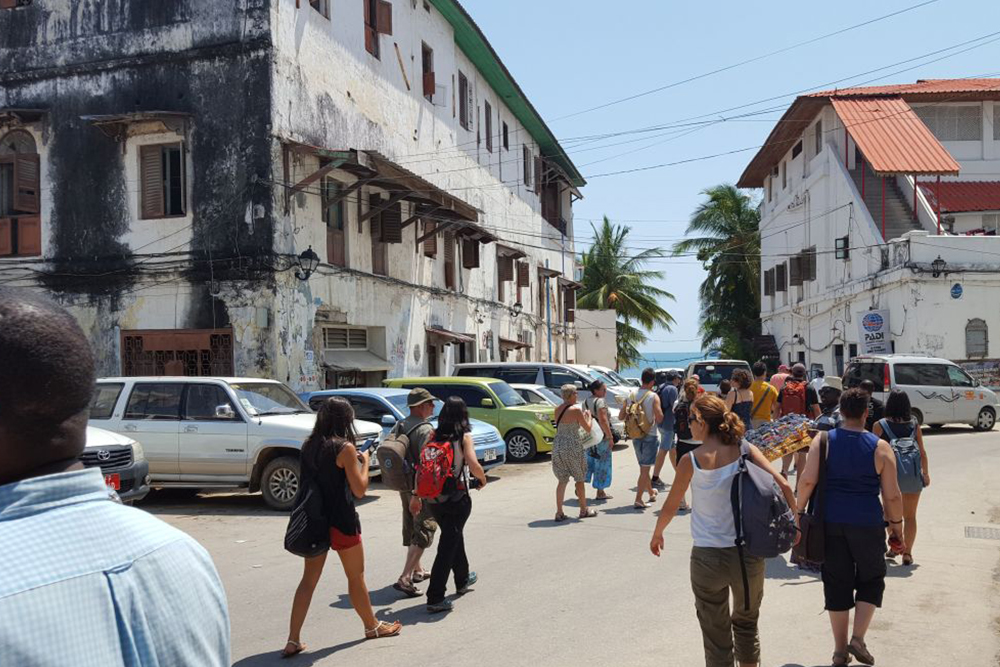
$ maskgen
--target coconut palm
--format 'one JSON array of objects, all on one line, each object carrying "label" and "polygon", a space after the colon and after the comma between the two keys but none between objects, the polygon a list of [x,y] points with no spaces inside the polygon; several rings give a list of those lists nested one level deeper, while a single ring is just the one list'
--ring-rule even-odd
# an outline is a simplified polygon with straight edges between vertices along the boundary
[{"label": "coconut palm", "polygon": [[759,210],[751,198],[730,184],[721,184],[702,191],[708,199],[697,206],[685,234],[692,237],[674,244],[673,255],[694,254],[709,273],[698,291],[701,304],[700,327],[703,349],[717,351],[728,357],[754,361],[753,338],[760,334],[760,253]]},{"label": "coconut palm", "polygon": [[617,359],[619,366],[631,365],[641,358],[638,347],[647,340],[646,332],[658,325],[669,330],[675,319],[659,304],[666,299],[674,300],[673,295],[653,285],[654,281],[663,280],[663,272],[645,269],[649,261],[666,256],[666,251],[661,248],[650,248],[633,255],[627,252],[627,239],[631,228],[624,225],[615,225],[605,216],[600,228],[592,225],[594,236],[592,246],[582,254],[583,286],[577,305],[579,309],[614,309],[617,314]]}]

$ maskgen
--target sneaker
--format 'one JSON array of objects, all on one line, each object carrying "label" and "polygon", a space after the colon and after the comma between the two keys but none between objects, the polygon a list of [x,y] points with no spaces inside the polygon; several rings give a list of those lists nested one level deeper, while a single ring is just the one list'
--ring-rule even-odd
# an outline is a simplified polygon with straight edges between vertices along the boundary
[{"label": "sneaker", "polygon": [[666,484],[658,477],[654,477],[651,479],[653,488],[661,490],[666,489]]},{"label": "sneaker", "polygon": [[457,593],[459,595],[463,595],[469,592],[471,586],[472,586],[478,581],[478,577],[476,572],[470,572],[466,581],[464,585],[458,588]]},{"label": "sneaker", "polygon": [[436,603],[427,603],[426,609],[428,613],[434,613],[449,612],[453,610],[454,606],[450,601],[444,600]]}]

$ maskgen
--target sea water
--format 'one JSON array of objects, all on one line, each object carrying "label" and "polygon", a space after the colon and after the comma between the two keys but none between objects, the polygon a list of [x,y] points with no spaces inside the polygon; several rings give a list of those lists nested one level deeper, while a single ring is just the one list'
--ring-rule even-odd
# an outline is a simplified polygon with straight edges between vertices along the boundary
[{"label": "sea water", "polygon": [[695,351],[690,352],[642,352],[642,358],[636,365],[620,369],[619,373],[624,377],[639,377],[644,368],[651,367],[655,369],[664,368],[686,368],[689,363],[707,358],[718,358],[718,355],[708,355]]}]

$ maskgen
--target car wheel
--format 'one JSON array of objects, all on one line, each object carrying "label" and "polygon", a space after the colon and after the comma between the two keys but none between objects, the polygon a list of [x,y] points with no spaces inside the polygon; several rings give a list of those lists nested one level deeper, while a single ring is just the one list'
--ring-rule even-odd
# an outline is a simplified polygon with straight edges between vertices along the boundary
[{"label": "car wheel", "polygon": [[912,417],[917,421],[918,425],[923,426],[924,424],[924,419],[923,415],[921,411],[916,409],[912,409],[911,412]]},{"label": "car wheel", "polygon": [[262,474],[261,485],[262,494],[266,504],[271,508],[280,511],[289,511],[292,507],[300,487],[300,463],[297,458],[289,456],[281,456],[268,463]]},{"label": "car wheel", "polygon": [[996,421],[996,413],[991,407],[984,407],[979,413],[976,423],[973,425],[976,431],[989,431],[994,428]]},{"label": "car wheel", "polygon": [[513,462],[524,462],[533,459],[537,453],[535,438],[531,433],[525,430],[516,429],[509,432],[505,438],[508,459]]}]

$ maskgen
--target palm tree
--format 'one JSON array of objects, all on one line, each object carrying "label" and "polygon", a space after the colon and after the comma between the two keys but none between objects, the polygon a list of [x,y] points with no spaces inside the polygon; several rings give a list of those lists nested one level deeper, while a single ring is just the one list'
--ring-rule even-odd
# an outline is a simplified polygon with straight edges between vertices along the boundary
[{"label": "palm tree", "polygon": [[694,253],[709,274],[698,290],[701,306],[700,327],[703,349],[717,351],[730,358],[754,360],[753,338],[760,334],[760,234],[759,230],[760,212],[750,197],[728,183],[706,189],[703,193],[708,198],[696,208],[686,231],[687,235],[700,235],[675,243],[673,250],[674,256]]},{"label": "palm tree", "polygon": [[630,227],[623,225],[613,225],[606,215],[600,228],[593,226],[594,238],[591,247],[582,254],[583,285],[577,306],[582,309],[614,309],[617,314],[617,359],[619,366],[630,365],[642,358],[637,347],[648,340],[645,332],[658,325],[669,330],[675,319],[659,304],[666,299],[674,300],[673,295],[653,285],[653,281],[663,279],[663,272],[644,269],[648,261],[667,255],[663,248],[651,248],[630,256],[626,251]]}]

